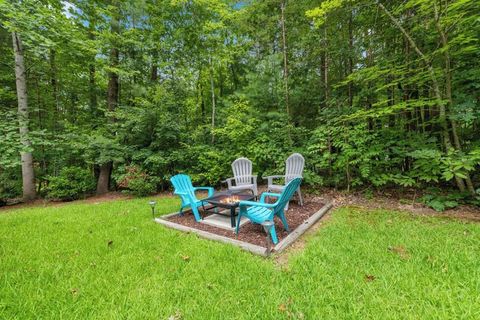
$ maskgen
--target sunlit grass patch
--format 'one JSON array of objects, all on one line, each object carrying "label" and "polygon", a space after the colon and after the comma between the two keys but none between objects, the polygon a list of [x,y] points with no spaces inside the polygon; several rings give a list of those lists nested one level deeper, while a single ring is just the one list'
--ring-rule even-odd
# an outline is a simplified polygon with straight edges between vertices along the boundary
[{"label": "sunlit grass patch", "polygon": [[[229,318],[233,319],[272,318],[479,318],[480,262],[478,254],[480,246],[480,224],[384,211],[367,211],[355,208],[343,208],[332,213],[332,218],[314,235],[308,237],[306,248],[290,257],[288,268],[277,268],[272,260],[257,257],[232,246],[201,239],[194,235],[168,229],[153,222],[147,198],[99,203],[71,203],[63,206],[14,210],[0,215],[0,318],[78,318],[115,319],[119,318],[164,319],[174,315],[188,319]],[[174,212],[179,204],[175,197],[156,198],[158,215]]]}]

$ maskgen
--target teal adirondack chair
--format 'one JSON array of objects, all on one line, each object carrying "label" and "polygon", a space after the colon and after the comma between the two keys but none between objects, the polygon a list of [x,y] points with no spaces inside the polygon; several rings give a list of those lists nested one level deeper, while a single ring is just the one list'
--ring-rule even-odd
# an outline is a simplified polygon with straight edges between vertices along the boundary
[{"label": "teal adirondack chair", "polygon": [[[279,216],[283,224],[286,231],[289,231],[288,224],[284,212],[285,207],[289,201],[301,184],[302,178],[295,178],[286,185],[281,194],[265,192],[262,194],[259,202],[247,201],[241,201],[239,204],[239,212],[236,229],[238,235],[241,218],[242,216],[246,217],[254,223],[260,224],[266,221],[273,221],[275,215]],[[270,234],[274,244],[278,244],[278,240],[274,225],[270,230]],[[276,197],[277,201],[272,204],[264,202],[267,197]]]},{"label": "teal adirondack chair", "polygon": [[200,190],[208,190],[208,197],[213,196],[214,192],[214,187],[193,187],[191,179],[188,175],[182,174],[177,175],[173,176],[170,180],[174,187],[174,194],[178,195],[181,199],[181,203],[180,214],[182,214],[182,210],[187,207],[191,207],[191,209],[197,222],[201,220],[201,217],[197,208],[203,204],[203,200],[198,200],[195,194],[195,191]]}]

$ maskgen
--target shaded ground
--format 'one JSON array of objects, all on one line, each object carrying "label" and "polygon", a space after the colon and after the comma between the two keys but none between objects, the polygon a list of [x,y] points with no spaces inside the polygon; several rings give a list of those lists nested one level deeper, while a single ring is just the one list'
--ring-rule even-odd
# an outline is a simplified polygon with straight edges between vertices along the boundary
[{"label": "shaded ground", "polygon": [[12,203],[6,206],[0,206],[0,212],[9,210],[14,209],[20,209],[34,207],[49,207],[62,206],[66,204],[73,203],[98,203],[118,200],[131,199],[132,197],[124,193],[118,192],[109,192],[109,193],[102,195],[97,196],[97,195],[92,196],[85,199],[81,199],[73,201],[55,201],[44,199],[37,199],[31,202],[23,203],[19,200],[13,200]]},{"label": "shaded ground", "polygon": [[[331,188],[320,188],[316,189],[304,190],[304,193],[310,193],[309,199],[315,202],[325,203],[330,202],[337,208],[344,206],[355,206],[370,209],[384,209],[406,211],[421,215],[432,215],[452,218],[456,218],[476,221],[480,221],[480,208],[471,206],[461,205],[455,208],[447,210],[443,212],[438,212],[416,201],[422,196],[416,189],[398,191],[400,190],[389,189],[381,191],[375,191],[368,196],[364,193],[357,191],[348,192],[336,190]],[[0,213],[11,209],[35,207],[61,206],[69,202],[50,201],[43,199],[39,199],[29,203],[18,203],[6,206],[0,207]],[[133,198],[125,193],[117,192],[111,192],[104,195],[90,197],[72,202],[100,203],[110,201]],[[173,192],[162,192],[155,196],[171,196]],[[265,186],[259,186],[259,193],[265,191]],[[200,194],[200,198],[206,196],[206,194]]]},{"label": "shaded ground", "polygon": [[[191,212],[189,211],[181,216],[177,215],[169,218],[169,221],[193,228],[209,232],[230,238],[236,239],[257,245],[266,246],[266,234],[261,225],[250,223],[243,225],[240,229],[238,236],[234,232],[200,223],[196,222]],[[317,198],[311,197],[307,197],[303,207],[292,201],[286,214],[287,222],[291,231],[295,229],[324,206],[324,202],[319,202]],[[284,229],[280,219],[276,217],[274,218],[275,227],[279,241],[285,238],[288,234]],[[200,210],[203,217],[210,215],[205,213]]]},{"label": "shaded ground", "polygon": [[480,221],[480,208],[472,206],[461,205],[455,208],[447,210],[443,212],[438,212],[416,201],[422,196],[414,189],[405,191],[393,190],[376,191],[369,196],[367,196],[359,192],[352,192],[348,193],[331,189],[321,189],[315,192],[319,195],[314,197],[316,201],[331,202],[335,208],[346,206],[355,206],[368,209],[382,209],[406,211],[416,214],[423,215],[431,215],[469,220]]}]

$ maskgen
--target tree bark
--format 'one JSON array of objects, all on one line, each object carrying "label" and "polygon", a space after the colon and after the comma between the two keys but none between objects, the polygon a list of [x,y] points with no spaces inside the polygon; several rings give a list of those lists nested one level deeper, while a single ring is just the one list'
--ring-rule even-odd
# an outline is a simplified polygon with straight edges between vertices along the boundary
[{"label": "tree bark", "polygon": [[25,69],[23,48],[20,36],[16,32],[12,32],[12,37],[15,59],[15,71],[18,106],[18,116],[20,139],[22,146],[21,156],[22,176],[22,181],[23,201],[29,201],[36,198],[35,181],[35,177],[33,164],[32,145],[29,136],[29,117],[27,93],[27,89]]},{"label": "tree bark", "polygon": [[112,166],[112,162],[107,162],[107,163],[100,165],[99,175],[96,192],[99,195],[107,193],[109,190],[110,178]]}]

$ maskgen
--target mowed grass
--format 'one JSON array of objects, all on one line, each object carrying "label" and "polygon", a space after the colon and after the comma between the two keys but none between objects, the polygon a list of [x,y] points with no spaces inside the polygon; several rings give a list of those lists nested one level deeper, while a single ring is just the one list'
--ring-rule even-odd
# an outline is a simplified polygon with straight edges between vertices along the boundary
[{"label": "mowed grass", "polygon": [[[308,236],[304,250],[290,253],[288,264],[279,265],[273,260],[254,256],[235,247],[198,238],[194,235],[174,231],[152,222],[148,199],[136,199],[98,203],[73,203],[60,206],[19,209],[0,212],[0,319],[9,319],[199,319],[427,319],[480,319],[480,224],[429,217],[417,217],[404,213],[343,208],[333,212],[332,217],[313,235]],[[174,197],[157,198],[159,215],[176,211],[179,202]]]}]

